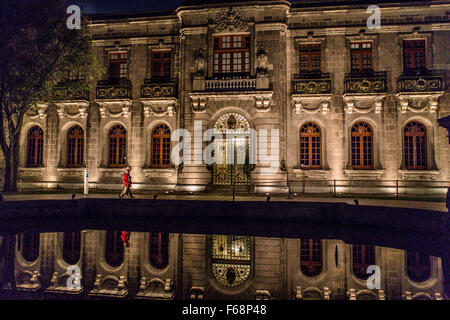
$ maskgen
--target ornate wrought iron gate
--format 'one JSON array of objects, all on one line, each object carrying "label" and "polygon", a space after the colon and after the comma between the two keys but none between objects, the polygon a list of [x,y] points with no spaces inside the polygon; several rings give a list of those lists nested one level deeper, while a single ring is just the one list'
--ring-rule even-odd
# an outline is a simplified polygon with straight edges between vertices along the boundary
[{"label": "ornate wrought iron gate", "polygon": [[215,139],[215,152],[219,163],[215,163],[213,167],[213,183],[216,185],[232,185],[233,182],[236,185],[248,185],[250,182],[249,157],[249,143],[247,137],[235,137],[227,139]]}]

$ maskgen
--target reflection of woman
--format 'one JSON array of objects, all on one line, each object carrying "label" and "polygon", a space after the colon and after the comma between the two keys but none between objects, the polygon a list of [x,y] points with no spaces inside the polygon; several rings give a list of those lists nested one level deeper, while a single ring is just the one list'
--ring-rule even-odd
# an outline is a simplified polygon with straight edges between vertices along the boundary
[{"label": "reflection of woman", "polygon": [[121,238],[125,247],[129,247],[129,240],[131,232],[123,231],[122,230]]}]

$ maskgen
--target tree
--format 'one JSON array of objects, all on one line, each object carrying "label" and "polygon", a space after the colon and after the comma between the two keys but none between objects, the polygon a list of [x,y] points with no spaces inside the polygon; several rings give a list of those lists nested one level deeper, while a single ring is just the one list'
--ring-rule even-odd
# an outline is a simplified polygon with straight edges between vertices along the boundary
[{"label": "tree", "polygon": [[41,102],[51,103],[55,98],[53,89],[72,73],[85,75],[78,81],[65,82],[73,90],[90,90],[89,75],[93,75],[97,68],[94,54],[91,45],[91,37],[86,21],[82,20],[81,28],[70,30],[67,26],[67,21],[70,16],[67,12],[67,7],[64,0],[0,0],[0,73],[0,144],[5,160],[5,178],[3,192],[17,192],[17,184],[19,161],[20,137],[24,117],[27,113],[36,112],[37,105]]}]

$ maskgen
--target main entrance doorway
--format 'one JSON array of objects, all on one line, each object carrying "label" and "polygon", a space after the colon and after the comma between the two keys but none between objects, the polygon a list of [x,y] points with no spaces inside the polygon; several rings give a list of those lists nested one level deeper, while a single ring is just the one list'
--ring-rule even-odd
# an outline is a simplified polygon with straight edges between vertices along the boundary
[{"label": "main entrance doorway", "polygon": [[250,132],[250,126],[247,120],[242,115],[235,113],[228,113],[221,116],[216,122],[214,128],[215,133],[220,133],[223,137],[214,139],[214,149],[216,157],[216,162],[213,166],[213,185],[248,185],[250,181],[249,150]]}]

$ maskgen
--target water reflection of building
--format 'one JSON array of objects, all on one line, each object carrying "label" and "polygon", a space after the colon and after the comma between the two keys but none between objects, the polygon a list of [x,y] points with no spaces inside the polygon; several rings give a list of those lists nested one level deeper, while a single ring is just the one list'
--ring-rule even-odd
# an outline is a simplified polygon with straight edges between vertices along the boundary
[{"label": "water reflection of building", "polygon": [[[54,297],[102,298],[107,297],[153,299],[440,299],[443,292],[443,280],[441,259],[390,248],[347,244],[340,240],[288,239],[256,237],[131,232],[130,247],[124,247],[118,231],[89,231],[65,233],[22,234],[17,237],[15,268],[16,279],[19,290],[25,294],[32,296],[48,295]],[[381,267],[380,290],[367,288],[367,267],[374,264]],[[81,273],[81,288],[69,289],[67,285],[68,274],[67,270],[70,265],[79,266]]]},{"label": "water reflection of building", "polygon": [[[257,192],[286,192],[288,184],[293,192],[384,193],[445,194],[448,186],[449,173],[446,131],[438,126],[437,119],[449,113],[449,98],[445,74],[448,70],[448,26],[445,19],[449,4],[431,5],[423,1],[411,1],[401,5],[384,3],[380,29],[367,29],[367,7],[356,1],[352,4],[317,0],[289,2],[285,1],[234,2],[230,4],[210,4],[206,1],[188,1],[175,11],[97,16],[90,22],[96,58],[108,72],[93,80],[92,92],[72,92],[62,85],[55,91],[58,102],[39,105],[39,111],[26,116],[23,124],[20,157],[21,188],[83,188],[83,169],[89,169],[90,188],[120,189],[122,168],[130,164],[136,188],[148,190],[188,190],[218,189],[230,183],[233,169],[239,181]],[[274,175],[261,174],[265,164],[259,163],[253,167],[238,165],[209,166],[204,163],[179,166],[171,162],[170,151],[178,144],[170,139],[171,133],[180,128],[187,129],[193,137],[194,121],[199,121],[204,129],[232,129],[239,122],[252,129],[280,129],[280,144],[277,150],[282,164]],[[5,161],[0,153],[0,173]],[[72,73],[71,82],[79,76]]]}]

